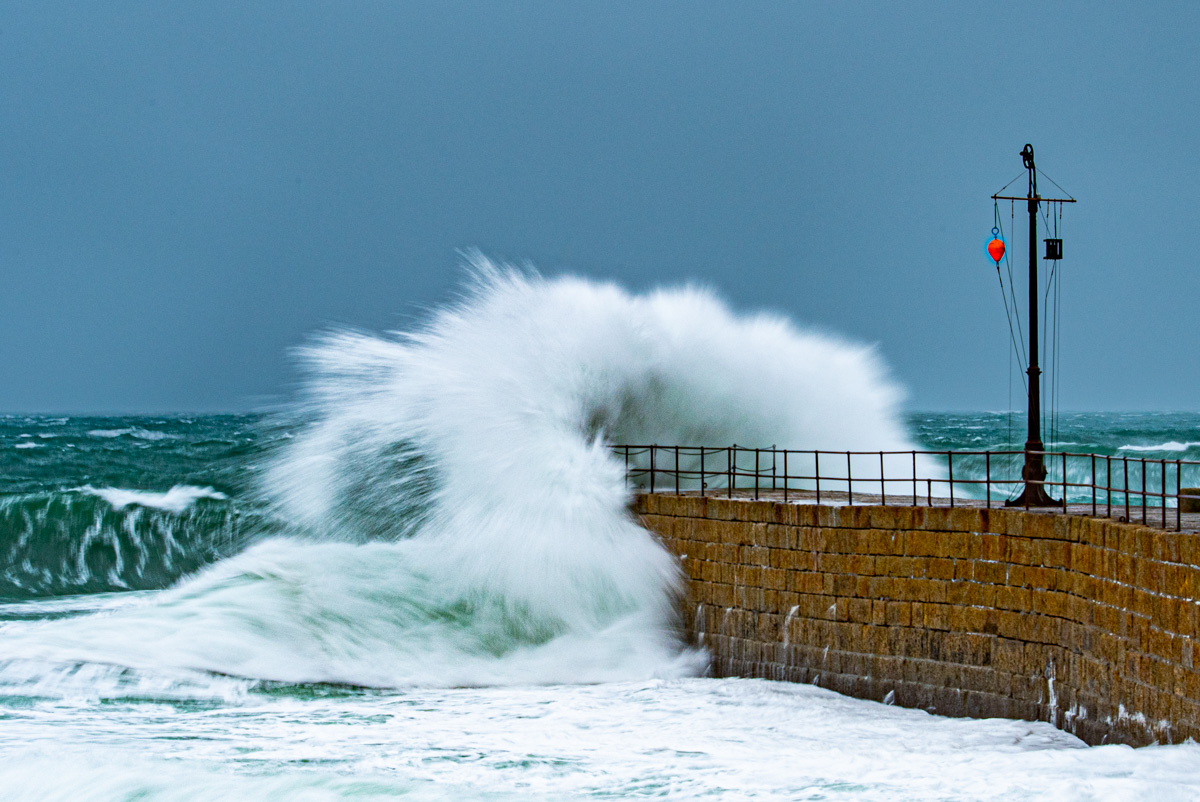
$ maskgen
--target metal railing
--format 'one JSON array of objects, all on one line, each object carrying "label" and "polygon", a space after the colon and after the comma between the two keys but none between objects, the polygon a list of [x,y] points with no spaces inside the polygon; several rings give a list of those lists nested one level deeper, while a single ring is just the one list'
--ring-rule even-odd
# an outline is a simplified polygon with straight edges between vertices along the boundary
[{"label": "metal railing", "polygon": [[[767,448],[642,445],[617,445],[610,448],[624,462],[628,484],[648,492],[761,497],[766,493],[788,500],[854,504],[905,504],[933,506],[1002,506],[1027,484],[1021,477],[1025,451],[838,451]],[[1151,525],[1182,530],[1185,507],[1200,512],[1200,461],[1159,459],[1087,453],[1041,451],[1048,473],[1044,482],[1031,481],[1059,499],[1061,508],[1079,514],[1103,515]]]}]

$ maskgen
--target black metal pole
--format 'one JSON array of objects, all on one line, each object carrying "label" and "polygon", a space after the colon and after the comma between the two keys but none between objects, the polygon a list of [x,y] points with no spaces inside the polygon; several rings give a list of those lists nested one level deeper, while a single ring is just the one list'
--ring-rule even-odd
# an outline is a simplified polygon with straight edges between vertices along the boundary
[{"label": "black metal pole", "polygon": [[1046,492],[1044,482],[1047,475],[1043,457],[1044,446],[1041,436],[1040,397],[1040,375],[1038,341],[1037,215],[1039,203],[1036,182],[1036,170],[1032,144],[1026,144],[1020,155],[1028,172],[1027,204],[1029,219],[1028,239],[1029,271],[1029,307],[1028,413],[1028,430],[1022,475],[1025,486],[1020,496],[1010,502],[1010,506],[1057,506],[1061,503],[1054,500]]}]

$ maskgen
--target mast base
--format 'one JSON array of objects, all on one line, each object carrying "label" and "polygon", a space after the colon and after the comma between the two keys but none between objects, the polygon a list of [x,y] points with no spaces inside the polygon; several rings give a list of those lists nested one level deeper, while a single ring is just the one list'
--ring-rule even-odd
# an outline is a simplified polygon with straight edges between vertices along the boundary
[{"label": "mast base", "polygon": [[[1025,461],[1022,471],[1022,479],[1025,484],[1021,494],[1014,499],[1005,502],[1005,507],[1061,507],[1065,509],[1065,501],[1056,500],[1047,493],[1045,481],[1048,474],[1044,462],[1045,448],[1040,439],[1029,439],[1025,445]],[[1036,387],[1036,377],[1031,367],[1030,374],[1033,382],[1032,386]]]},{"label": "mast base", "polygon": [[1048,495],[1042,485],[1027,484],[1020,494],[1015,498],[1005,502],[1005,507],[1065,507],[1065,502],[1057,500]]}]

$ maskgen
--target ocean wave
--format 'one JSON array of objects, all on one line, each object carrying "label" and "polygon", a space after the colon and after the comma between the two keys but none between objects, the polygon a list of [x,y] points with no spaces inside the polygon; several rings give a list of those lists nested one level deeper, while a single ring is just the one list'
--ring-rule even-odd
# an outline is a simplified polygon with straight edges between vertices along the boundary
[{"label": "ocean wave", "polygon": [[211,487],[199,487],[187,485],[175,485],[167,491],[161,492],[132,490],[120,488],[96,488],[89,486],[81,487],[81,491],[100,498],[107,502],[117,511],[133,505],[157,509],[175,513],[181,513],[202,498],[218,500],[226,500],[227,496]]},{"label": "ocean wave", "polygon": [[261,516],[241,512],[230,502],[193,505],[178,511],[132,505],[117,508],[104,499],[80,489],[72,491],[0,496],[0,599],[26,599],[74,593],[95,593],[120,590],[161,588],[219,558],[231,554],[255,528],[266,528]]},{"label": "ocean wave", "polygon": [[177,439],[177,435],[155,430],[150,430],[139,427],[128,427],[116,429],[101,429],[89,430],[86,434],[91,437],[106,439],[113,439],[123,437],[131,437],[135,439],[150,441],[157,441],[167,439]]},{"label": "ocean wave", "polygon": [[30,449],[43,448],[45,444],[42,444],[30,441],[23,441],[15,444],[14,448],[19,449]]},{"label": "ocean wave", "polygon": [[[811,333],[771,315],[736,316],[710,293],[692,287],[633,296],[615,287],[572,278],[549,280],[500,269],[476,257],[476,280],[465,299],[416,332],[381,337],[338,331],[319,338],[301,352],[310,376],[296,415],[302,422],[266,470],[262,491],[293,536],[267,540],[205,569],[144,605],[103,616],[10,626],[0,644],[0,660],[87,661],[149,671],[202,670],[247,678],[389,687],[587,682],[685,675],[701,671],[707,659],[681,641],[677,614],[682,585],[679,563],[629,515],[626,467],[607,447],[613,443],[791,445],[822,449],[911,451],[896,411],[901,395],[872,349]],[[857,476],[880,470],[878,456],[854,467]],[[902,477],[912,461],[904,456],[887,474]]]},{"label": "ocean wave", "polygon": [[1182,452],[1200,446],[1200,442],[1192,441],[1187,442],[1169,441],[1164,443],[1152,445],[1121,445],[1118,450],[1122,451],[1137,452]]}]

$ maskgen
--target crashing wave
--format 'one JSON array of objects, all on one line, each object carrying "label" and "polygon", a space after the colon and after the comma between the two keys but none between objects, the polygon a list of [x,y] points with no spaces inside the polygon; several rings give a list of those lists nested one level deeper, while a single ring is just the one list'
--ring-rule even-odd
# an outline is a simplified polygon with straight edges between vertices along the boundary
[{"label": "crashing wave", "polygon": [[573,278],[548,279],[501,268],[476,255],[473,283],[463,299],[414,332],[379,336],[343,331],[325,334],[300,352],[310,376],[295,436],[274,459],[262,489],[294,537],[270,539],[205,569],[149,603],[103,617],[23,625],[5,633],[0,659],[102,662],[141,670],[194,669],[289,682],[323,681],[378,686],[594,681],[688,674],[702,669],[704,658],[682,644],[675,617],[682,579],[675,559],[629,515],[625,467],[607,447],[613,443],[730,444],[852,450],[911,450],[895,411],[900,397],[872,349],[794,327],[776,315],[737,316],[708,291],[689,287],[634,296],[614,286]]}]

